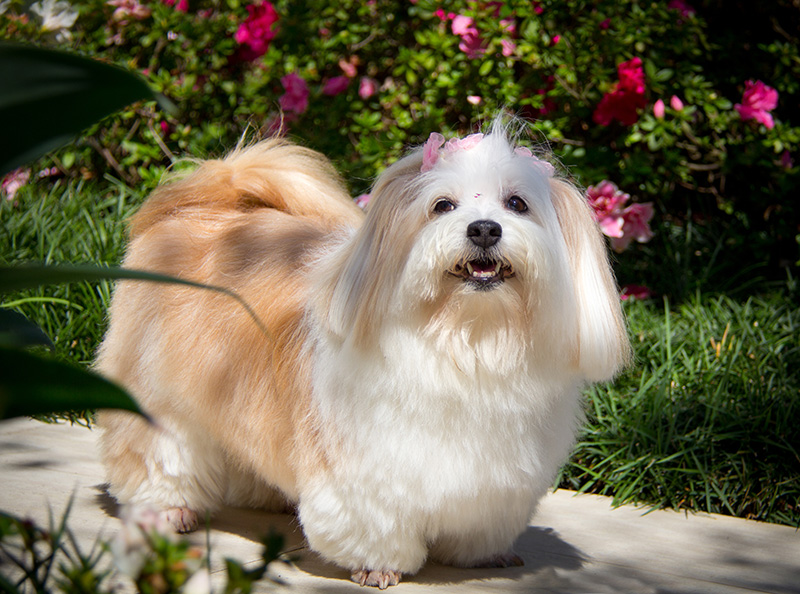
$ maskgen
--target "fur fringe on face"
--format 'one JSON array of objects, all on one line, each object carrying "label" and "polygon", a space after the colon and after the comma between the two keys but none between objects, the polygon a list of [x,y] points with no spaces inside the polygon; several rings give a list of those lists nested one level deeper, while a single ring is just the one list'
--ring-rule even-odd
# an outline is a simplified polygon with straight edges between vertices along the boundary
[{"label": "fur fringe on face", "polygon": [[201,162],[193,172],[173,179],[154,192],[132,221],[125,265],[235,290],[254,309],[268,331],[263,333],[237,302],[219,294],[183,286],[121,281],[112,300],[109,330],[98,352],[96,369],[125,386],[156,421],[155,425],[121,411],[100,413],[101,447],[112,493],[121,502],[157,508],[182,532],[196,527],[198,516],[227,504],[296,510],[310,546],[325,558],[352,571],[356,582],[384,587],[419,569],[428,557],[460,566],[499,566],[520,562],[511,549],[570,449],[581,415],[580,391],[587,381],[609,380],[630,359],[628,340],[603,240],[581,191],[555,175],[552,166],[515,142],[518,133],[496,122],[487,134],[446,140],[438,134],[389,168],[376,181],[366,216],[353,204],[329,162],[312,151],[275,138],[235,150],[226,159]]}]

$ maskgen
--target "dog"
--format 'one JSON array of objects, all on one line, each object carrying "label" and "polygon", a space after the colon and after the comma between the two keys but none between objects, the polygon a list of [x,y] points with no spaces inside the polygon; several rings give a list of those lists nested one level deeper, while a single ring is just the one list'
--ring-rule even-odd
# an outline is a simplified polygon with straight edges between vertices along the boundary
[{"label": "dog", "polygon": [[252,307],[263,327],[229,296],[185,286],[122,280],[111,299],[109,328],[97,354],[96,369],[128,389],[155,423],[122,411],[100,413],[101,447],[112,495],[120,502],[157,508],[180,533],[197,528],[198,517],[226,505],[296,511],[309,546],[327,560],[351,571],[354,582],[383,589],[418,571],[428,558],[458,567],[506,567],[523,563],[512,549],[570,451],[581,420],[581,389],[589,382],[609,380],[627,363],[631,351],[605,244],[582,193],[518,141],[522,126],[494,121],[486,133],[448,139],[437,133],[378,176],[365,214],[353,202],[330,163],[319,154],[276,137],[236,149],[224,159],[201,162],[193,172],[159,187],[132,219],[124,265],[232,289]]}]

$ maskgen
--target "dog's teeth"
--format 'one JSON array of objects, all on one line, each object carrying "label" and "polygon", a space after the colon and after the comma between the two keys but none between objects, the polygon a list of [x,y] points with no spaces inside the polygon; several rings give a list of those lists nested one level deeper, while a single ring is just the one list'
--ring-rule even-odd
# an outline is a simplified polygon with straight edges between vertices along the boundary
[{"label": "dog's teeth", "polygon": [[474,269],[470,262],[467,262],[466,265],[467,270],[470,275],[474,275],[475,274]]}]

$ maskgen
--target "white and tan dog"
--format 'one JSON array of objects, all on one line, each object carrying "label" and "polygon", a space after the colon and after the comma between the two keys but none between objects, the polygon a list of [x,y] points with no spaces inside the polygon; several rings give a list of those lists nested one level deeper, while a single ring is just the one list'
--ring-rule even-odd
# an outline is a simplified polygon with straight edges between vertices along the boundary
[{"label": "white and tan dog", "polygon": [[112,493],[120,502],[160,508],[180,532],[196,528],[199,516],[226,504],[296,509],[310,547],[332,562],[352,571],[354,581],[383,588],[420,569],[427,558],[463,567],[500,567],[522,562],[511,550],[568,454],[582,413],[580,391],[585,382],[610,379],[628,359],[629,345],[603,240],[583,195],[528,150],[516,147],[503,126],[496,123],[488,134],[448,140],[434,133],[425,145],[393,165],[377,180],[366,217],[354,206],[328,162],[318,154],[274,138],[234,152],[224,160],[203,162],[192,174],[160,187],[134,217],[125,265],[233,289],[255,309],[269,331],[261,331],[239,304],[224,295],[183,286],[126,281],[119,284],[111,305],[109,331],[100,349],[96,368],[129,389],[158,424],[121,412],[101,413],[102,447]]}]

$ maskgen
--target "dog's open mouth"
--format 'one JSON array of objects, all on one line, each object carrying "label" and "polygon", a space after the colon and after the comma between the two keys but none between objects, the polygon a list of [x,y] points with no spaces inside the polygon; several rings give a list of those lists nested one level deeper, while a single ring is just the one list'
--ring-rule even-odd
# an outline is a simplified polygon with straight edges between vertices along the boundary
[{"label": "dog's open mouth", "polygon": [[485,289],[492,288],[503,282],[507,278],[511,278],[514,274],[513,267],[509,264],[501,261],[490,259],[476,259],[457,264],[450,272],[455,276],[463,278],[467,282],[471,283],[478,288]]}]

